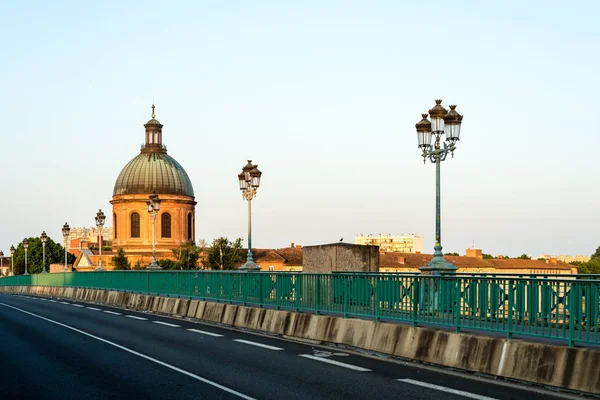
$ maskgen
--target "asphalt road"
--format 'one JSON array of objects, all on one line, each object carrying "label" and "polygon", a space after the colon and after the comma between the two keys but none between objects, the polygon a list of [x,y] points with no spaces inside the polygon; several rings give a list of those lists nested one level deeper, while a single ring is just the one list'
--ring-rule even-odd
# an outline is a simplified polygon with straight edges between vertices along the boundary
[{"label": "asphalt road", "polygon": [[76,301],[8,295],[2,294],[0,298],[0,399],[7,399],[228,399],[439,399],[553,399],[569,397],[535,388],[483,379],[468,374],[448,373],[416,364],[393,362],[344,351],[314,346],[187,321]]}]

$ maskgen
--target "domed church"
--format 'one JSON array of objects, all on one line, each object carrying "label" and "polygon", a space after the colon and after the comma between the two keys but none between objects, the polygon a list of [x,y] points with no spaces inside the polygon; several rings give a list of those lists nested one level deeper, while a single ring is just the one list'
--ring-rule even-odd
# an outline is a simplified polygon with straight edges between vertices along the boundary
[{"label": "domed church", "polygon": [[113,251],[123,248],[131,261],[138,261],[142,264],[149,263],[152,257],[152,218],[148,211],[147,202],[151,194],[156,193],[161,200],[160,209],[155,221],[155,234],[157,258],[173,258],[172,250],[185,243],[193,243],[195,239],[195,200],[192,184],[185,170],[176,160],[167,154],[167,148],[163,145],[162,130],[163,126],[155,117],[155,106],[152,104],[152,117],[145,125],[145,142],[139,154],[126,164],[116,181],[111,202],[113,209]]}]

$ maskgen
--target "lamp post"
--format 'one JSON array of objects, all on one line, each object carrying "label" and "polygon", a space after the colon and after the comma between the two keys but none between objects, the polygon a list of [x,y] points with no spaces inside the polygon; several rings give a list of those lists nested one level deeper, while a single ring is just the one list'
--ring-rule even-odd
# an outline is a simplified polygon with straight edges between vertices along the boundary
[{"label": "lamp post", "polygon": [[3,251],[0,250],[0,277],[6,275],[3,272],[3,259],[4,255]]},{"label": "lamp post", "polygon": [[28,246],[29,244],[27,239],[24,239],[22,243],[23,243],[24,250],[25,254],[25,270],[24,275],[29,275],[28,270],[27,258],[27,254]]},{"label": "lamp post", "polygon": [[45,266],[45,250],[47,239],[47,235],[44,230],[40,236],[41,242],[42,240],[43,254],[43,269],[42,273],[44,274],[47,273]]},{"label": "lamp post", "polygon": [[62,232],[64,240],[65,247],[65,261],[64,272],[67,272],[68,264],[68,260],[67,245],[68,237],[70,233],[70,229],[69,225],[65,222],[64,226],[63,224]]},{"label": "lamp post", "polygon": [[249,271],[255,271],[260,270],[260,266],[254,262],[251,247],[252,249],[251,232],[251,201],[256,195],[260,182],[262,172],[257,169],[258,165],[253,165],[252,160],[248,160],[248,164],[243,167],[241,172],[238,176],[240,188],[243,198],[248,201],[248,250],[246,263],[240,267],[240,270]]},{"label": "lamp post", "polygon": [[95,219],[99,234],[98,238],[99,252],[99,260],[98,267],[94,270],[99,271],[105,271],[105,269],[102,264],[102,231],[105,221],[105,216],[101,209],[100,208],[96,215]]},{"label": "lamp post", "polygon": [[10,270],[11,275],[14,275],[15,273],[15,245],[14,247],[11,243],[10,248],[10,266],[11,272]]},{"label": "lamp post", "polygon": [[149,212],[152,222],[152,237],[153,253],[152,260],[151,264],[146,269],[153,270],[158,270],[162,269],[157,262],[156,257],[156,246],[155,225],[155,221],[157,216],[160,209],[160,204],[162,200],[158,198],[160,197],[156,193],[152,193],[147,201],[148,212]]},{"label": "lamp post", "polygon": [[[436,164],[436,233],[433,259],[431,260],[429,264],[420,268],[423,273],[436,275],[454,273],[457,269],[457,267],[445,261],[443,257],[441,241],[441,215],[440,174],[440,163],[446,159],[449,153],[453,156],[456,149],[456,143],[459,139],[461,125],[463,117],[455,111],[456,106],[451,104],[449,113],[441,104],[442,100],[435,100],[436,105],[428,112],[432,121],[427,120],[428,114],[422,114],[422,120],[415,125],[416,127],[418,139],[418,146],[422,151],[422,155],[425,164],[427,159]],[[432,149],[432,136],[435,136],[435,142]],[[446,138],[444,142],[441,142],[441,137],[445,134]],[[439,145],[443,143],[443,148]]]},{"label": "lamp post", "polygon": [[14,259],[15,249],[14,245],[11,245],[10,249],[11,261],[11,275],[14,276]]}]

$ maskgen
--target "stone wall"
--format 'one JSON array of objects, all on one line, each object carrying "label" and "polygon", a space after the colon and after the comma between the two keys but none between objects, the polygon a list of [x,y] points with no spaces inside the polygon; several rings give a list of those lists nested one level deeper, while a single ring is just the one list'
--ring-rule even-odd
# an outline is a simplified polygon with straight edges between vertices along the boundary
[{"label": "stone wall", "polygon": [[308,273],[354,272],[379,272],[379,247],[370,245],[359,245],[344,243],[335,243],[326,245],[308,246],[303,246],[303,272]]}]

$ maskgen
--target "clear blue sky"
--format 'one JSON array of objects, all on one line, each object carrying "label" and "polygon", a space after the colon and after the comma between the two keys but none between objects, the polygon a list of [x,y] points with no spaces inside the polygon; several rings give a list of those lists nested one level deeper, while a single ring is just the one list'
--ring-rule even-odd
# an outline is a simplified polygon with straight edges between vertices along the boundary
[{"label": "clear blue sky", "polygon": [[307,245],[354,239],[358,233],[414,233],[422,235],[427,253],[434,244],[435,167],[423,164],[417,146],[414,125],[439,97],[465,115],[456,157],[442,164],[442,221],[444,250],[462,252],[472,244],[491,254],[591,254],[600,243],[600,195],[596,149],[600,148],[599,107],[600,34],[597,29],[600,2],[594,1],[443,1],[262,1],[0,2],[0,88],[2,199],[0,210],[0,249],[7,253],[10,245],[44,230],[57,241],[64,221],[73,226],[92,226],[97,209],[110,210],[111,189],[122,167],[138,153],[153,98],[169,151],[186,169],[197,193],[197,238],[210,241],[219,236],[246,237],[246,206],[238,190],[237,175],[249,157],[263,170],[263,182],[253,206],[254,244],[258,247],[285,247],[291,242]]}]

